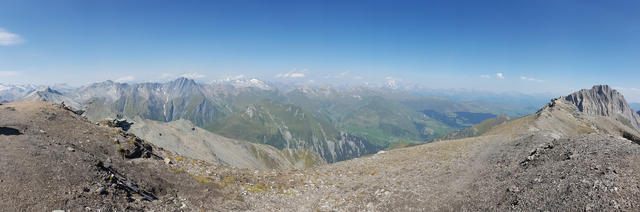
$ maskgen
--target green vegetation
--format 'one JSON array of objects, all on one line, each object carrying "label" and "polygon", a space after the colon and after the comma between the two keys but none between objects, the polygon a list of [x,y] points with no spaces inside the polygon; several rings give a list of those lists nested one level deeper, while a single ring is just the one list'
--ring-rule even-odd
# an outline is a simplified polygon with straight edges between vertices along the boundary
[{"label": "green vegetation", "polygon": [[444,136],[439,139],[443,140],[447,140],[458,139],[483,135],[494,127],[498,125],[508,121],[510,119],[504,115],[500,115],[495,118],[485,120],[478,124],[474,125],[470,128],[464,130],[453,132]]},{"label": "green vegetation", "polygon": [[[167,83],[143,83],[118,87],[122,94],[111,102],[98,98],[89,103],[89,117],[116,116],[131,118],[138,116],[157,121],[188,120],[199,127],[226,137],[274,146],[279,149],[309,149],[322,153],[321,157],[330,162],[348,159],[377,151],[384,148],[407,144],[429,142],[456,130],[468,127],[487,116],[493,109],[484,104],[470,102],[460,103],[440,98],[414,96],[387,89],[362,89],[298,88],[287,92],[253,89],[245,90],[226,87],[213,87],[196,83],[187,79],[180,79]],[[331,142],[340,141],[340,145],[348,145],[343,147],[333,147]],[[312,163],[303,158],[299,158],[307,165]],[[424,110],[430,110],[434,113],[424,114]],[[357,148],[347,143],[356,143]]]},{"label": "green vegetation", "polygon": [[251,193],[259,193],[267,191],[267,188],[263,185],[265,184],[259,183],[254,184],[256,185],[251,185],[245,186],[245,190],[246,190]]},{"label": "green vegetation", "polygon": [[123,157],[124,158],[127,154],[128,156],[128,150],[124,148],[119,144],[118,144],[116,148],[119,155]]},{"label": "green vegetation", "polygon": [[373,143],[380,146],[387,146],[402,142],[405,143],[421,143],[426,141],[430,141],[438,137],[454,130],[454,129],[444,124],[425,116],[398,103],[379,97],[373,97],[368,100],[368,103],[356,109],[343,118],[342,122],[338,125],[342,130],[366,137]]},{"label": "green vegetation", "polygon": [[204,184],[210,184],[213,180],[212,178],[202,175],[196,175],[192,177],[198,182]]}]

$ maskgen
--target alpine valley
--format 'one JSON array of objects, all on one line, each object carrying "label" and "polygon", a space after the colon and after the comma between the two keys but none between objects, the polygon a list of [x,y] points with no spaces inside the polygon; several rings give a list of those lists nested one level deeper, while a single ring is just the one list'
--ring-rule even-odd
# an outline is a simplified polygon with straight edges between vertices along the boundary
[{"label": "alpine valley", "polygon": [[[450,133],[468,128],[485,120],[502,115],[517,117],[533,112],[544,100],[526,102],[454,101],[447,98],[422,95],[419,91],[386,87],[353,87],[337,88],[326,86],[300,86],[270,83],[255,79],[241,79],[203,83],[187,78],[179,78],[172,81],[160,83],[137,83],[131,84],[108,81],[77,87],[63,85],[53,86],[26,86],[4,85],[0,93],[1,101],[46,101],[64,104],[81,111],[89,120],[124,119],[134,123],[130,131],[159,146],[196,158],[245,168],[300,168],[350,159],[377,152],[384,149],[430,142]],[[240,163],[234,159],[226,159],[220,154],[231,151],[235,154],[240,151],[254,162]],[[212,147],[222,141],[243,145],[226,148]],[[184,132],[202,132],[192,137],[184,137]],[[172,136],[169,129],[182,132]],[[183,144],[176,146],[176,140]]]}]

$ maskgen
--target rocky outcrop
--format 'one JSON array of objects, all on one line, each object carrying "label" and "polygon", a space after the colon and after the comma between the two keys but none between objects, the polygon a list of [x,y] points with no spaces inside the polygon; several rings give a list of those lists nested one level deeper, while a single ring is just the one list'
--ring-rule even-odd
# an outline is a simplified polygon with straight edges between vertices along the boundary
[{"label": "rocky outcrop", "polygon": [[98,125],[109,126],[109,127],[120,128],[125,131],[128,131],[130,128],[134,123],[132,122],[130,122],[125,119],[107,119],[97,122]]},{"label": "rocky outcrop", "polygon": [[579,111],[585,114],[595,116],[604,116],[609,117],[630,125],[635,129],[640,131],[640,115],[632,110],[624,98],[622,94],[606,85],[597,85],[590,89],[583,89],[567,96],[564,99],[577,107]]}]

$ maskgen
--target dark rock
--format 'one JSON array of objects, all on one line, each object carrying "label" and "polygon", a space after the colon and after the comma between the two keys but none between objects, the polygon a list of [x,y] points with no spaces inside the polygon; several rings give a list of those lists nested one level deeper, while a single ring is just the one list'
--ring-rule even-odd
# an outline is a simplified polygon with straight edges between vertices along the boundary
[{"label": "dark rock", "polygon": [[96,193],[103,195],[104,195],[108,194],[107,189],[106,191],[105,187],[99,187],[96,191]]},{"label": "dark rock", "polygon": [[107,126],[116,128],[120,128],[125,131],[128,131],[130,128],[134,123],[132,122],[130,122],[126,119],[107,119],[96,123],[99,124],[105,125]]},{"label": "dark rock", "polygon": [[8,127],[0,127],[0,135],[19,135],[23,134],[17,129]]}]

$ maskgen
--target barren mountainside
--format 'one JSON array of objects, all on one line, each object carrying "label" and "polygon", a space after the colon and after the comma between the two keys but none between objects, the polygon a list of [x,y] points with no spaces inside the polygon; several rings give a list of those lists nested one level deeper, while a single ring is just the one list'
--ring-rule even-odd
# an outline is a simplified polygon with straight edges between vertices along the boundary
[{"label": "barren mountainside", "polygon": [[305,168],[317,165],[326,164],[322,158],[314,152],[307,150],[288,149],[280,150],[268,145],[252,143],[244,141],[230,139],[210,132],[198,127],[186,120],[178,120],[170,122],[160,122],[137,118],[129,131],[158,146],[191,158],[203,160],[213,164],[230,166],[239,168],[260,169],[280,169]]},{"label": "barren mountainside", "polygon": [[107,81],[75,88],[66,86],[44,86],[38,89],[27,89],[17,93],[12,93],[17,87],[0,91],[0,95],[10,96],[12,100],[62,102],[74,108],[83,110],[89,120],[98,121],[107,118],[138,118],[164,122],[186,120],[207,131],[232,139],[267,145],[289,152],[304,152],[308,150],[317,153],[325,161],[330,163],[360,157],[393,146],[413,145],[432,141],[452,131],[465,129],[486,119],[503,113],[520,114],[527,110],[509,106],[501,107],[499,103],[467,102],[455,102],[440,98],[417,96],[393,89],[361,87],[343,88],[296,86],[275,86],[257,79],[241,79],[207,84],[184,78],[160,83],[122,83]]},{"label": "barren mountainside", "polygon": [[[281,211],[435,211],[449,210],[482,211],[607,211],[611,210],[634,211],[640,204],[640,175],[640,133],[630,124],[619,118],[626,109],[613,106],[602,98],[610,98],[596,88],[584,92],[597,94],[582,100],[582,105],[601,103],[603,108],[609,108],[608,113],[587,113],[567,97],[553,100],[536,113],[496,125],[477,137],[440,141],[411,147],[382,151],[370,156],[298,170],[265,170],[239,169],[192,158],[159,148],[128,132],[94,124],[73,113],[53,104],[36,102],[9,103],[0,106],[0,143],[0,178],[0,203],[2,208],[20,210],[53,209],[90,209],[151,210],[155,209]],[[31,193],[23,188],[30,185]],[[177,130],[191,130],[179,126]],[[169,123],[177,126],[185,123]]]}]

